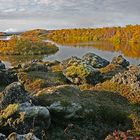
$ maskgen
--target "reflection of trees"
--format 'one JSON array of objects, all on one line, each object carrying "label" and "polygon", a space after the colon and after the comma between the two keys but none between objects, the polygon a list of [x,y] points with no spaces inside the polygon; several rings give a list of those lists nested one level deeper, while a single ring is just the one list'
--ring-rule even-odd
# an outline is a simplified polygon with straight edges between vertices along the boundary
[{"label": "reflection of trees", "polygon": [[62,44],[65,45],[72,47],[93,47],[99,50],[105,51],[116,52],[121,52],[124,56],[134,58],[140,58],[140,44],[130,43],[132,44],[117,44],[117,45],[110,43],[112,42],[103,41],[105,42],[101,41],[103,42],[95,42],[81,43],[77,43],[73,44],[75,43],[69,44],[71,43],[67,44],[63,42]]},{"label": "reflection of trees", "polygon": [[121,52],[125,55],[123,56],[127,56],[133,58],[140,58],[140,44],[132,44],[130,45],[126,45],[120,46],[120,48]]},{"label": "reflection of trees", "polygon": [[28,56],[20,55],[0,55],[0,60],[8,62],[13,66],[18,65],[20,63],[22,63],[37,59],[38,59],[42,60],[44,56],[42,55],[26,55]]}]

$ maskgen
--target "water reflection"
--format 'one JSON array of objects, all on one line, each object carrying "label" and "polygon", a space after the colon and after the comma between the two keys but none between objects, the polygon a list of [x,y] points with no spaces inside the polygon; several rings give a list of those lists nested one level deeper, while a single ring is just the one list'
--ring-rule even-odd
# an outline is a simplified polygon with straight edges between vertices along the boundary
[{"label": "water reflection", "polygon": [[68,44],[62,43],[64,44],[59,46],[63,46],[76,47],[90,47],[90,48],[92,47],[102,51],[117,52],[118,52],[125,56],[125,57],[134,58],[134,59],[136,58],[140,59],[140,44],[121,44],[117,45],[110,43],[112,42],[107,42],[103,41],[105,42],[88,42],[82,43]]},{"label": "water reflection", "polygon": [[12,66],[35,59],[40,59],[46,61],[58,60],[60,61],[69,57],[74,56],[81,57],[85,54],[89,52],[91,52],[95,53],[100,56],[110,61],[111,61],[114,56],[117,56],[122,54],[131,64],[136,64],[134,65],[140,64],[140,44],[131,45],[125,44],[118,45],[114,45],[109,42],[88,42],[86,43],[82,43],[76,44],[78,43],[72,44],[58,44],[54,43],[59,47],[59,51],[57,53],[49,55],[37,55],[19,56],[0,56],[0,60],[4,61],[7,65],[8,66]]},{"label": "water reflection", "polygon": [[140,64],[140,45],[136,44],[134,46],[126,44],[116,45],[111,44],[113,43],[107,42],[85,42],[87,43],[83,43],[67,44],[57,44],[59,47],[59,52],[52,56],[45,57],[44,60],[44,61],[48,60],[52,60],[56,59],[58,60],[62,60],[71,56],[76,56],[81,57],[85,54],[89,52],[91,52],[95,53],[100,56],[110,61],[111,61],[114,56],[123,55],[126,59],[130,61],[131,64]]}]

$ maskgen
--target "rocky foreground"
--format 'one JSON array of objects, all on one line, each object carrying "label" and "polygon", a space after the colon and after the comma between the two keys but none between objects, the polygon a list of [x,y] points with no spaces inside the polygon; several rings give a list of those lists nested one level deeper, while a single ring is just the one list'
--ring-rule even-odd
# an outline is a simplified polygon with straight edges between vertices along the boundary
[{"label": "rocky foreground", "polygon": [[140,140],[140,66],[136,66],[130,65],[128,61],[121,56],[116,57],[110,62],[92,53],[89,53],[82,57],[83,58],[72,57],[61,62],[56,61],[50,62],[43,62],[39,60],[35,60],[24,64],[20,64],[11,69],[6,69],[4,64],[0,61],[0,91],[1,89],[0,98],[0,140],[75,140],[119,140],[123,139],[136,140]]}]

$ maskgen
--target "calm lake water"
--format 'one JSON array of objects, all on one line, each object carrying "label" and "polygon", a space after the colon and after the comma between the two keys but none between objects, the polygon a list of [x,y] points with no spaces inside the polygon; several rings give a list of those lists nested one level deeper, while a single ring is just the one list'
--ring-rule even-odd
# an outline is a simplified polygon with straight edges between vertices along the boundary
[{"label": "calm lake water", "polygon": [[[123,55],[131,64],[135,64],[136,65],[140,64],[140,46],[136,46],[135,49],[130,46],[123,45],[121,46],[115,46],[107,42],[87,42],[89,43],[84,43],[69,45],[63,45],[54,43],[59,47],[59,51],[56,53],[51,55],[47,55],[25,56],[0,56],[0,59],[6,63],[7,67],[10,67],[17,64],[35,59],[41,59],[44,61],[51,61],[56,60],[60,61],[70,57],[73,56],[81,57],[87,53],[92,52],[90,53],[94,53],[110,61],[111,61],[114,56]],[[48,41],[46,42],[50,42],[52,41]]]},{"label": "calm lake water", "polygon": [[48,56],[45,56],[43,60],[45,61],[52,60],[60,60],[60,61],[69,57],[74,56],[81,57],[87,53],[92,52],[90,53],[94,53],[110,61],[111,61],[114,56],[122,55],[132,64],[136,64],[134,65],[140,64],[140,47],[139,49],[136,53],[134,52],[135,55],[134,55],[132,54],[133,52],[130,50],[131,51],[129,56],[125,56],[125,54],[123,54],[122,50],[115,50],[114,46],[111,44],[106,43],[108,42],[99,42],[93,43],[89,42],[91,43],[85,43],[70,45],[65,45],[55,44],[59,47],[59,51],[56,54]]}]

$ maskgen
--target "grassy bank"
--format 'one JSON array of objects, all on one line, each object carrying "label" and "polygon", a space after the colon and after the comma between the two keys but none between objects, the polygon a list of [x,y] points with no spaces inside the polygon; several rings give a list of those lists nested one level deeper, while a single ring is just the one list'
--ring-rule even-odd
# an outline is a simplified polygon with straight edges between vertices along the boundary
[{"label": "grassy bank", "polygon": [[46,54],[50,54],[54,53],[58,51],[58,47],[53,44],[46,42],[41,41],[40,39],[36,37],[36,36],[32,38],[31,37],[27,37],[19,36],[21,37],[13,36],[10,40],[4,41],[0,41],[0,54],[9,55],[37,55]]}]

